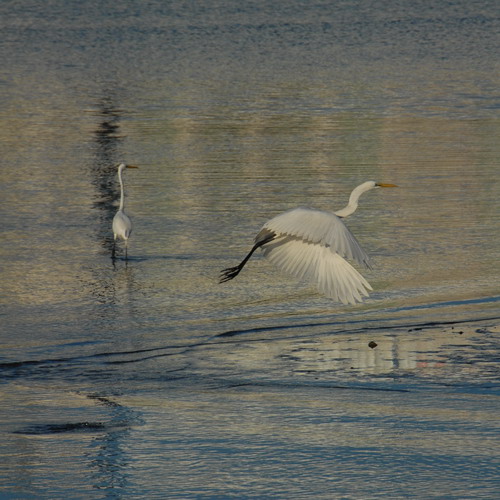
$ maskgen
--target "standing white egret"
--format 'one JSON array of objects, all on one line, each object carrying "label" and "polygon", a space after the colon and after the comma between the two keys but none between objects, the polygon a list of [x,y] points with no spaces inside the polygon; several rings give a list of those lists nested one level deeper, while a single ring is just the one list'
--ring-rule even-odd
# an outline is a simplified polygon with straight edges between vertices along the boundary
[{"label": "standing white egret", "polygon": [[114,259],[115,255],[116,238],[121,238],[125,243],[125,258],[128,259],[128,239],[132,230],[132,224],[130,218],[124,213],[124,186],[122,178],[122,173],[125,168],[139,168],[132,165],[127,165],[121,162],[118,166],[118,175],[120,186],[120,203],[119,208],[113,219],[112,226],[114,237],[112,256]]},{"label": "standing white egret", "polygon": [[372,290],[370,284],[344,259],[351,259],[370,268],[369,258],[354,236],[344,224],[341,219],[353,214],[357,208],[360,196],[365,192],[374,188],[389,187],[398,187],[393,184],[379,183],[372,181],[367,181],[354,189],[345,208],[334,213],[306,208],[296,208],[278,215],[267,222],[256,236],[254,246],[240,264],[221,271],[220,284],[236,277],[243,268],[256,249],[260,247],[267,258],[280,269],[300,279],[304,278],[316,284],[320,292],[337,301],[354,304],[362,301],[362,296],[368,296],[368,290]]}]

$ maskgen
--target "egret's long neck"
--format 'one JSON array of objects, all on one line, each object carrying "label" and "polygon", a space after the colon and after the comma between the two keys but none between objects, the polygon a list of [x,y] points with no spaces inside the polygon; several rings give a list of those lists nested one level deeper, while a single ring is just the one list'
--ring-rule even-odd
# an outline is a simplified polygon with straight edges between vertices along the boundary
[{"label": "egret's long neck", "polygon": [[120,201],[119,210],[123,210],[124,208],[124,187],[122,177],[122,173],[121,169],[119,169],[118,174],[120,186]]},{"label": "egret's long neck", "polygon": [[333,213],[339,217],[344,218],[349,216],[355,212],[358,206],[358,202],[361,195],[365,192],[375,187],[375,183],[368,181],[356,187],[352,192],[349,199],[347,206],[342,209]]}]

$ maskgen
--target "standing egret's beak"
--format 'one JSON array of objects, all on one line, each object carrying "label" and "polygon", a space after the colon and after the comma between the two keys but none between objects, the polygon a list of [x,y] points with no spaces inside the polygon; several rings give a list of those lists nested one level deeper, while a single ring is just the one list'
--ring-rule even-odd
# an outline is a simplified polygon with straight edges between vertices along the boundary
[{"label": "standing egret's beak", "polygon": [[137,166],[133,165],[126,165],[126,168],[139,168]]},{"label": "standing egret's beak", "polygon": [[395,184],[385,183],[376,183],[376,186],[379,187],[389,188],[392,187],[400,187],[396,185]]}]

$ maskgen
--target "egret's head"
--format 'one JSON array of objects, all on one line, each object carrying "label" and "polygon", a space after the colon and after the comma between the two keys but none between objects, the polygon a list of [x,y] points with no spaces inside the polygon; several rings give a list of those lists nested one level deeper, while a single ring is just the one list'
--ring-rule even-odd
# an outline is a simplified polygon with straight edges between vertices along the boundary
[{"label": "egret's head", "polygon": [[340,211],[336,211],[335,214],[339,217],[347,217],[353,213],[354,213],[357,207],[360,196],[364,193],[372,189],[382,187],[398,187],[394,184],[380,183],[373,181],[367,181],[356,187],[352,192],[350,196],[348,205]]},{"label": "egret's head", "polygon": [[128,165],[124,163],[119,163],[117,166],[118,170],[121,172],[126,168],[139,168],[136,166],[132,165]]}]

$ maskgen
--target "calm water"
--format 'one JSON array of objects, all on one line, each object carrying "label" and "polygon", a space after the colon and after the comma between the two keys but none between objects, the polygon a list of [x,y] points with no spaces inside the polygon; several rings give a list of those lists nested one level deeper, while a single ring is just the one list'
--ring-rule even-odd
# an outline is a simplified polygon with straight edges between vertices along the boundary
[{"label": "calm water", "polygon": [[[202,2],[40,2],[23,0],[0,2],[1,204],[0,496],[7,498],[494,498],[500,495],[499,463],[500,223],[498,160],[500,156],[500,8],[497,1],[409,2],[206,1]],[[241,261],[263,223],[281,211],[303,204],[332,211],[343,207],[354,186],[371,179],[398,184],[400,189],[367,192],[348,224],[373,260],[373,271],[362,271],[375,290],[363,304],[344,307],[318,295],[314,288],[282,275],[257,255],[234,281],[219,286],[218,271]],[[122,160],[140,167],[126,172],[126,209],[134,224],[128,260],[111,260],[111,222],[120,197],[115,165]]]}]

